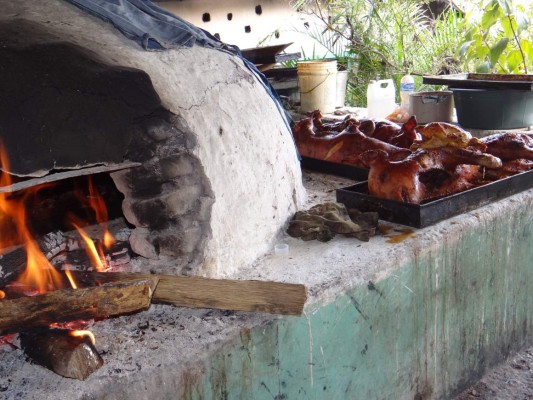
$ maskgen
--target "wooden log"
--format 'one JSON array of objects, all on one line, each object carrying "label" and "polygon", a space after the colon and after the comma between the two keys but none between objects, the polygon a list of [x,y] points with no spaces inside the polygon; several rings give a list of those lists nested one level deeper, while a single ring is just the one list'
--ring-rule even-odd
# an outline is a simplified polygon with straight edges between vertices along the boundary
[{"label": "wooden log", "polygon": [[138,279],[119,282],[108,283],[101,286],[76,289],[64,289],[48,292],[30,297],[23,297],[11,300],[5,299],[0,301],[0,335],[49,325],[54,322],[65,322],[80,319],[104,318],[141,311],[147,309],[151,303],[152,293],[157,284],[158,277],[147,275]]},{"label": "wooden log", "polygon": [[20,334],[20,339],[21,347],[30,358],[38,364],[43,366],[64,377],[84,380],[103,365],[103,361],[90,339],[86,337],[76,337],[71,335],[73,331],[62,329],[43,329],[30,332],[24,332]]},{"label": "wooden log", "polygon": [[142,277],[146,278],[156,276],[159,281],[152,298],[152,303],[164,303],[182,307],[199,308],[210,308],[226,310],[260,312],[290,315],[301,315],[307,297],[305,285],[266,281],[246,280],[209,279],[209,278],[181,276],[114,273],[82,273],[76,274],[76,279],[87,280],[95,279],[104,282],[123,281],[127,279],[138,279]]},{"label": "wooden log", "polygon": [[[2,255],[0,255],[0,288],[4,287],[9,282],[17,278],[18,275],[23,272],[26,266],[27,258],[26,250],[24,245],[16,246],[9,249],[4,249]],[[47,234],[38,239],[37,243],[39,247],[49,260],[66,248],[66,237],[59,231],[55,231]]]}]

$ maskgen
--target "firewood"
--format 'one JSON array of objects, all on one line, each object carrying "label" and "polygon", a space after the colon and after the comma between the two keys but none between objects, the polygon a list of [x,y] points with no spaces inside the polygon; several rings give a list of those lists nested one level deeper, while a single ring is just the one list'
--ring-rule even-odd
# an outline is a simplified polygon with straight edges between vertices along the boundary
[{"label": "firewood", "polygon": [[80,319],[105,318],[144,310],[148,308],[151,302],[151,297],[158,280],[156,276],[147,275],[134,280],[119,282],[108,283],[101,286],[76,289],[62,289],[44,293],[35,296],[0,300],[0,335],[7,333],[47,326],[54,322],[65,322]]},{"label": "firewood", "polygon": [[123,281],[127,279],[138,279],[142,277],[146,278],[156,276],[159,281],[152,298],[152,302],[170,304],[181,307],[202,308],[209,308],[227,310],[259,312],[292,315],[301,315],[307,298],[305,285],[266,281],[246,280],[208,279],[209,278],[181,276],[114,273],[80,273],[75,275],[77,279],[90,281],[94,279],[103,282]]},{"label": "firewood", "polygon": [[64,377],[84,380],[91,374],[103,365],[103,361],[93,344],[88,337],[76,337],[71,334],[73,331],[62,329],[43,329],[30,332],[24,332],[20,334],[20,339],[21,347],[30,358],[38,364],[43,366]]},{"label": "firewood", "polygon": [[[17,278],[18,275],[23,272],[26,266],[27,258],[25,246],[21,245],[19,246],[15,246],[9,249],[4,249],[2,255],[0,255],[0,288],[4,287],[9,282]],[[51,232],[41,237],[37,242],[40,248],[49,260],[66,248],[66,239],[62,233],[58,231],[54,232]]]}]

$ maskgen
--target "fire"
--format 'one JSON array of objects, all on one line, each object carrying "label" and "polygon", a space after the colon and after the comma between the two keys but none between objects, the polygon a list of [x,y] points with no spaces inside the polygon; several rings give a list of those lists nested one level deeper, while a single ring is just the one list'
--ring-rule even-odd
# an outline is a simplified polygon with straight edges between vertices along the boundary
[{"label": "fire", "polygon": [[[31,232],[26,209],[26,201],[32,196],[36,195],[45,185],[41,185],[15,194],[7,193],[0,193],[0,255],[4,248],[17,244],[24,243],[27,257],[26,268],[13,284],[18,285],[25,285],[38,293],[54,290],[65,286],[62,276],[50,263],[37,244]],[[100,223],[103,229],[102,242],[107,249],[115,242],[107,227],[108,214],[104,201],[93,185],[89,176],[88,185],[88,196],[83,196],[79,192],[78,197],[94,211],[96,222]],[[110,268],[105,263],[105,256],[101,245],[96,245],[86,232],[82,230],[78,223],[72,222],[72,224],[85,242],[88,255],[92,263],[99,272]],[[8,172],[9,168],[8,158],[3,147],[0,142],[0,186],[4,187],[12,185],[12,179]],[[95,346],[95,338],[92,332],[88,330],[74,330],[69,333],[74,337],[88,338]],[[72,275],[71,271],[67,268],[64,273],[73,289],[78,287]],[[0,300],[6,298],[6,293],[0,289]],[[53,328],[60,324],[53,324],[49,327]]]},{"label": "fire", "polygon": [[[26,244],[27,261],[26,268],[17,281],[26,283],[33,287],[40,293],[62,286],[62,281],[61,276],[42,253],[36,243],[28,227],[25,203],[26,199],[40,189],[38,187],[31,190],[27,190],[20,196],[12,196],[8,193],[0,193],[0,232],[2,235],[2,248],[11,245],[15,242],[21,242]],[[9,169],[8,159],[2,146],[0,146],[0,163],[2,171],[0,178],[0,185],[4,186],[8,186],[12,184],[12,179],[8,173]],[[6,230],[9,234],[5,235]]]},{"label": "fire", "polygon": [[110,268],[105,259],[105,254],[104,256],[103,249],[98,245],[98,249],[94,242],[77,224],[73,223],[73,225],[80,235],[86,244],[86,252],[91,262],[97,271],[102,272],[108,270]]},{"label": "fire", "polygon": [[[41,185],[15,193],[0,193],[0,254],[2,254],[2,249],[17,244],[23,243],[27,254],[27,264],[23,273],[17,278],[16,282],[26,285],[34,289],[39,293],[64,287],[64,280],[61,275],[50,263],[37,244],[32,234],[26,207],[27,201],[46,186]],[[108,216],[107,209],[104,202],[89,177],[88,182],[88,195],[84,196],[82,190],[77,194],[82,202],[93,210],[96,222],[100,223],[103,229],[102,238],[97,244],[81,229],[79,220],[72,223],[85,242],[89,258],[97,271],[104,271],[109,269],[105,257],[101,243],[108,248],[115,242],[106,225]],[[4,147],[0,144],[0,186],[4,187],[12,185],[13,181],[9,172],[9,163]],[[76,289],[76,284],[72,278],[71,273],[66,273],[72,287]],[[0,291],[0,299],[5,297],[5,293]]]},{"label": "fire", "polygon": [[67,268],[64,272],[68,279],[70,284],[73,289],[77,289],[78,288],[76,283],[72,275],[71,270]]},{"label": "fire", "polygon": [[86,252],[91,262],[97,271],[102,272],[110,269],[105,257],[104,248],[109,249],[115,243],[115,239],[109,231],[107,226],[108,216],[107,208],[103,199],[94,186],[90,175],[88,178],[88,197],[81,196],[81,192],[77,194],[83,204],[84,203],[93,210],[95,219],[102,229],[102,240],[95,243],[89,235],[80,227],[80,223],[76,217],[71,216],[71,224],[78,232],[86,245]]},{"label": "fire", "polygon": [[90,177],[89,176],[88,182],[89,196],[88,198],[90,207],[94,210],[95,214],[96,222],[102,224],[104,232],[103,238],[105,247],[108,248],[112,246],[115,242],[115,240],[107,228],[108,215],[106,206],[103,199],[99,194],[95,188]]},{"label": "fire", "polygon": [[95,336],[94,335],[91,331],[87,330],[77,330],[69,332],[70,335],[74,337],[88,337],[94,347],[95,343],[96,344]]},{"label": "fire", "polygon": [[36,289],[40,293],[57,289],[63,287],[63,281],[60,273],[51,265],[29,233],[25,230],[24,235],[26,245],[27,259],[26,268],[22,274],[17,278],[17,282],[24,283]]}]

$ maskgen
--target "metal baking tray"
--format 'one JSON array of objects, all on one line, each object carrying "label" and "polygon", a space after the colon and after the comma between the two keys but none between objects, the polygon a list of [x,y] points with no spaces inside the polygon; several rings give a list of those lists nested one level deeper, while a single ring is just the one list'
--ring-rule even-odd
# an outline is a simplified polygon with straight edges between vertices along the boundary
[{"label": "metal baking tray", "polygon": [[533,91],[533,75],[515,74],[483,74],[464,73],[460,74],[425,76],[423,76],[423,84],[446,85],[450,88],[490,89],[511,90],[520,90]]},{"label": "metal baking tray", "polygon": [[348,164],[335,163],[313,158],[305,157],[301,156],[301,167],[305,169],[346,178],[358,181],[363,181],[368,179],[368,169],[358,167]]},{"label": "metal baking tray", "polygon": [[468,190],[436,200],[421,204],[414,204],[379,198],[368,194],[368,188],[367,181],[343,188],[337,189],[336,194],[337,202],[343,203],[348,207],[356,208],[362,211],[374,211],[378,212],[380,219],[417,228],[422,228],[446,219],[475,209],[533,187],[533,169],[510,177],[501,179],[492,183]]}]

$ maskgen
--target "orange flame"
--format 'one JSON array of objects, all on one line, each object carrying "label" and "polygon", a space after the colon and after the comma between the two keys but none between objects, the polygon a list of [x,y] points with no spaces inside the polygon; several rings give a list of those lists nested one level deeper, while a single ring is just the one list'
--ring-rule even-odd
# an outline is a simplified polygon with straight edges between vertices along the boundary
[{"label": "orange flame", "polygon": [[97,247],[93,241],[77,224],[73,223],[74,228],[76,229],[86,244],[86,251],[89,258],[91,262],[97,271],[102,272],[110,269],[110,267],[105,260],[105,256],[102,249]]},{"label": "orange flame", "polygon": [[4,299],[6,296],[5,292],[1,290],[0,291],[0,299]]},{"label": "orange flame", "polygon": [[87,184],[88,190],[88,194],[86,197],[80,189],[78,192],[78,197],[83,204],[85,204],[93,210],[95,219],[102,229],[102,241],[95,242],[81,227],[82,222],[75,216],[71,216],[71,222],[73,226],[78,232],[86,244],[86,251],[92,264],[96,270],[102,272],[110,269],[105,257],[103,247],[109,249],[115,243],[115,239],[109,231],[107,226],[108,214],[106,206],[104,201],[93,184],[91,176],[88,176]]},{"label": "orange flame", "polygon": [[74,337],[88,337],[90,340],[93,346],[96,344],[95,336],[94,335],[91,331],[87,330],[77,330],[69,332],[70,335]]},{"label": "orange flame", "polygon": [[115,239],[110,232],[106,229],[104,232],[103,239],[104,246],[108,249],[115,243]]},{"label": "orange flame", "polygon": [[[7,193],[0,193],[0,220],[1,224],[0,229],[2,240],[0,244],[3,248],[17,242],[25,243],[27,256],[27,265],[25,271],[17,278],[17,282],[25,283],[33,287],[40,293],[63,286],[61,276],[42,253],[28,228],[25,202],[28,197],[39,190],[41,188],[37,187],[32,190],[28,190],[20,196],[11,196]],[[11,186],[12,180],[8,172],[9,168],[8,159],[4,148],[0,144],[0,163],[2,171],[0,178],[0,186]],[[4,236],[6,230],[11,233]]]},{"label": "orange flame", "polygon": [[25,232],[27,259],[26,270],[15,280],[18,282],[27,284],[36,289],[40,293],[53,290],[63,286],[63,281],[59,272],[52,266],[29,234]]},{"label": "orange flame", "polygon": [[67,268],[64,272],[68,279],[70,284],[73,289],[77,289],[78,288],[76,283],[72,275],[71,270]]},{"label": "orange flame", "polygon": [[[0,255],[4,248],[17,244],[24,243],[27,255],[27,264],[26,268],[16,281],[32,287],[39,293],[63,287],[63,280],[61,275],[49,262],[39,248],[31,233],[27,219],[26,203],[30,196],[34,196],[46,185],[41,185],[15,194],[9,193],[0,193]],[[94,186],[89,176],[88,183],[88,196],[83,198],[80,191],[79,197],[94,210],[96,222],[102,224],[103,230],[102,242],[107,248],[114,243],[114,239],[108,230],[106,225],[108,216],[107,209],[103,200]],[[97,247],[92,240],[80,227],[77,222],[74,226],[86,243],[86,248],[91,262],[98,271],[109,270],[100,241]],[[0,142],[0,186],[10,186],[13,182],[9,170],[8,158],[4,148]],[[73,288],[77,286],[68,270],[66,274]],[[2,292],[0,299],[6,294]]]},{"label": "orange flame", "polygon": [[115,239],[109,231],[107,227],[108,215],[107,208],[104,201],[93,184],[91,176],[88,176],[88,192],[89,190],[88,201],[89,205],[93,210],[95,214],[95,218],[97,223],[101,224],[103,229],[103,242],[105,247],[109,248],[115,243]]}]

